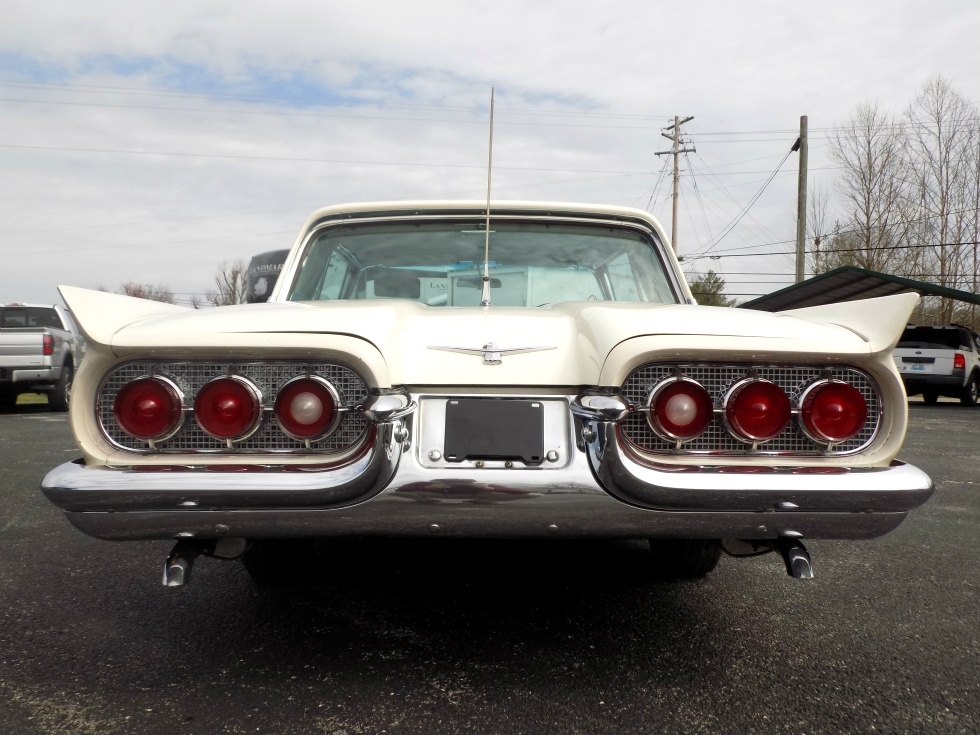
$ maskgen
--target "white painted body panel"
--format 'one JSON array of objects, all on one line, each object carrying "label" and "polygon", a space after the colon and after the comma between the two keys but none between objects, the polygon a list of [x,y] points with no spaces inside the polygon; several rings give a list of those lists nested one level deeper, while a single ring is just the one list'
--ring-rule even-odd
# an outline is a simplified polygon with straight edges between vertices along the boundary
[{"label": "white painted body panel", "polygon": [[[541,308],[487,307],[431,307],[405,300],[254,304],[197,311],[164,306],[156,317],[145,316],[127,324],[133,311],[114,308],[123,297],[71,288],[61,289],[90,341],[108,346],[116,356],[143,354],[149,349],[166,354],[191,352],[218,354],[226,350],[324,349],[326,337],[343,338],[346,348],[367,365],[378,387],[397,385],[541,385],[546,386],[617,385],[634,366],[648,359],[652,347],[628,342],[638,337],[662,337],[655,351],[668,358],[689,357],[704,352],[702,338],[713,338],[710,356],[715,357],[727,338],[736,342],[745,359],[782,355],[811,360],[860,359],[889,348],[899,334],[889,325],[914,305],[916,296],[902,295],[861,302],[854,328],[819,320],[824,315],[800,310],[795,316],[713,307],[582,302],[573,302]],[[484,365],[481,355],[458,354],[430,348],[448,346],[478,349],[491,342],[502,348],[542,346],[552,350],[504,356],[500,365]],[[619,346],[609,365],[610,353]]]}]

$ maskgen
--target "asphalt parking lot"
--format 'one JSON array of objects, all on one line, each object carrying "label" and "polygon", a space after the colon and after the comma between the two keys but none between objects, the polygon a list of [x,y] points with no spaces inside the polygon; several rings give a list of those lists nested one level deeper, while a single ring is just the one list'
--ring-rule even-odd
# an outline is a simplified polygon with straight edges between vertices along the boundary
[{"label": "asphalt parking lot", "polygon": [[268,589],[255,586],[237,563],[201,560],[188,587],[165,589],[159,582],[169,542],[112,543],[90,539],[73,530],[36,488],[47,469],[76,455],[64,415],[25,405],[0,420],[0,733],[33,733],[716,733],[975,733],[980,731],[980,550],[979,409],[944,404],[911,407],[911,431],[902,457],[928,471],[939,485],[934,498],[886,538],[864,542],[810,541],[816,577],[807,583],[789,579],[776,556],[723,561],[707,579],[693,584],[651,579],[646,551],[636,543],[392,541],[350,541],[321,548],[317,573],[300,587]]}]

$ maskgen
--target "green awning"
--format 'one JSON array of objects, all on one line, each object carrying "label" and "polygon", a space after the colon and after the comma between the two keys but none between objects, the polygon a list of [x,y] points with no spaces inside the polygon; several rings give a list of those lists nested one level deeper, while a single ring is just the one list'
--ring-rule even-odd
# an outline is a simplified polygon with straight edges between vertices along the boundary
[{"label": "green awning", "polygon": [[910,292],[959,300],[967,303],[980,305],[980,295],[969,292],[846,265],[739,305],[738,307],[774,312],[819,305],[857,300]]}]

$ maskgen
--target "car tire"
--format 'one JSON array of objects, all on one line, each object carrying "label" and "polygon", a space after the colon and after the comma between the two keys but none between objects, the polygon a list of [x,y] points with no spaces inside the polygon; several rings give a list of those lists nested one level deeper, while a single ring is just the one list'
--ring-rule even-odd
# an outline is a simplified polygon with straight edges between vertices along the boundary
[{"label": "car tire", "polygon": [[73,368],[69,363],[62,367],[61,375],[54,391],[48,394],[48,402],[51,410],[61,412],[67,411],[69,406],[70,391],[73,380]]},{"label": "car tire", "polygon": [[243,565],[253,580],[260,585],[275,586],[294,584],[308,577],[315,545],[312,539],[270,539],[270,540],[253,540],[240,558]]},{"label": "car tire", "polygon": [[923,399],[924,403],[929,404],[934,404],[938,402],[939,395],[937,391],[927,390],[923,392]]},{"label": "car tire", "polygon": [[975,406],[978,401],[978,395],[980,395],[980,381],[975,373],[963,389],[960,398],[961,404],[965,406]]},{"label": "car tire", "polygon": [[721,556],[721,542],[717,539],[649,539],[650,549],[653,555],[654,570],[660,577],[680,579],[694,579],[704,577],[714,569]]}]

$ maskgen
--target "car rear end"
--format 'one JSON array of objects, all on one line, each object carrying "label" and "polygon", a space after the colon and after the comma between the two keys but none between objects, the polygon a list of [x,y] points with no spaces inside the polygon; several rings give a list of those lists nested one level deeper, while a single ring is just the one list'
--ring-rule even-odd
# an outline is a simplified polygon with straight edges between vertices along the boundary
[{"label": "car rear end", "polygon": [[695,560],[688,570],[703,575],[725,540],[780,552],[792,576],[810,576],[803,538],[867,539],[892,530],[933,492],[929,477],[896,458],[905,434],[908,406],[890,351],[918,297],[905,295],[779,314],[695,306],[659,225],[642,211],[531,203],[497,208],[493,225],[472,202],[326,208],[311,218],[288,259],[270,302],[197,311],[78,289],[61,289],[91,343],[73,399],[72,425],[84,458],[50,471],[42,490],[83,532],[103,539],[177,539],[164,579],[181,585],[196,554],[252,556],[266,545],[344,535],[648,538],[652,547]]},{"label": "car rear end", "polygon": [[958,397],[965,405],[976,405],[980,383],[980,355],[975,335],[963,328],[954,326],[909,326],[905,330],[894,352],[894,359],[909,395],[922,394],[926,402],[935,402],[939,396]]},{"label": "car rear end", "polygon": [[53,329],[52,325],[56,323],[60,326],[60,318],[52,307],[17,304],[0,305],[0,407],[8,408],[14,404],[20,393],[40,391],[45,392],[51,391],[58,385],[62,372],[63,349],[61,343],[64,338],[63,331]]}]

